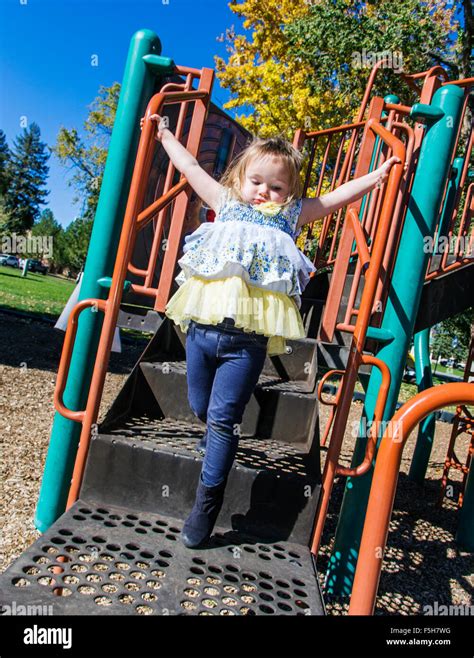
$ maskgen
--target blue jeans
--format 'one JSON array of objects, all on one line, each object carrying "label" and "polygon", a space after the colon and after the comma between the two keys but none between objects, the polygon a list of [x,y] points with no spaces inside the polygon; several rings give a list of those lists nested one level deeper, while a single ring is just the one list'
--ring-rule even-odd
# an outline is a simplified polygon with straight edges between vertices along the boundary
[{"label": "blue jeans", "polygon": [[253,332],[249,334],[233,326],[233,321],[225,317],[223,322],[216,325],[206,325],[190,321],[186,342],[188,398],[193,413],[207,424],[207,445],[201,475],[203,483],[207,486],[216,486],[225,480],[231,468],[237,450],[240,433],[240,426],[245,408],[251,397],[264,365],[268,338]]}]

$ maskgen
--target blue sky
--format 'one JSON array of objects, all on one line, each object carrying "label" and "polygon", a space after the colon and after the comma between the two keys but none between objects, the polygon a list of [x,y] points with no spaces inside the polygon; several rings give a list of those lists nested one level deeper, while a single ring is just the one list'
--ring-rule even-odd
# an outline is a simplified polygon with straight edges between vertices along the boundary
[{"label": "blue sky", "polygon": [[[61,126],[78,129],[80,133],[88,113],[88,105],[94,100],[101,85],[109,86],[116,81],[121,82],[131,37],[140,28],[152,29],[162,41],[162,54],[173,58],[177,64],[195,67],[214,67],[214,54],[226,58],[225,43],[215,40],[233,24],[239,34],[244,32],[239,17],[229,10],[227,0],[0,0],[0,126],[6,134],[9,145],[21,130],[21,117],[26,117],[29,126],[34,120],[40,127],[43,141],[53,146]],[[52,155],[49,161],[48,204],[58,221],[65,227],[81,212],[79,204],[73,205],[74,190],[67,185],[68,173]],[[229,92],[221,87],[216,78],[212,101],[220,106],[229,99]],[[91,66],[92,55],[98,55],[98,66]]]}]

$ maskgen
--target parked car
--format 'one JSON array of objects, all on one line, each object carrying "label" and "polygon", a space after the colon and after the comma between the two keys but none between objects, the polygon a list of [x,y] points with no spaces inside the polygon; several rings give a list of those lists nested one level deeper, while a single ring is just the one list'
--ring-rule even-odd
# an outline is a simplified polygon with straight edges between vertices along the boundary
[{"label": "parked car", "polygon": [[0,265],[8,266],[16,268],[19,268],[19,260],[16,256],[8,254],[1,254],[0,257]]},{"label": "parked car", "polygon": [[38,272],[43,274],[45,276],[48,271],[48,267],[41,263],[41,261],[33,259],[30,259],[28,263],[28,270],[32,272]]},{"label": "parked car", "polygon": [[404,372],[403,379],[405,382],[410,383],[416,383],[416,373],[414,369],[409,367],[406,367]]}]

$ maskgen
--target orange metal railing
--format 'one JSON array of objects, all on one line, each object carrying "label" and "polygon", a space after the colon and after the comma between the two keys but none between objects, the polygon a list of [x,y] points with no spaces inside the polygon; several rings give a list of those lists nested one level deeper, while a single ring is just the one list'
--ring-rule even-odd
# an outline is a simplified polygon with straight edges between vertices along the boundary
[{"label": "orange metal railing", "polygon": [[[322,479],[322,493],[318,509],[312,544],[312,552],[317,554],[335,476],[339,474],[356,476],[364,473],[369,468],[375,448],[378,424],[382,419],[390,382],[390,373],[388,367],[379,359],[363,354],[367,332],[373,311],[376,292],[379,285],[394,210],[396,205],[406,157],[406,150],[404,144],[373,118],[367,121],[365,132],[365,143],[372,145],[376,136],[388,146],[392,153],[400,159],[400,163],[392,167],[388,178],[383,202],[373,244],[370,253],[364,231],[354,228],[359,222],[355,204],[350,204],[344,223],[336,268],[341,258],[341,253],[349,255],[355,240],[358,259],[364,264],[361,268],[365,279],[364,288],[355,326],[347,328],[352,334],[347,366],[343,376],[333,416],[334,422]],[[372,433],[367,445],[366,454],[363,463],[354,469],[348,469],[338,463],[342,442],[359,369],[361,365],[377,366],[382,374],[381,394],[377,400]],[[340,371],[331,371],[330,374],[340,374]]]},{"label": "orange metal railing", "polygon": [[[176,261],[188,199],[189,187],[185,178],[170,188],[175,168],[170,165],[162,196],[143,210],[144,198],[156,142],[154,138],[155,125],[150,120],[151,114],[159,114],[166,104],[182,103],[177,129],[181,132],[187,104],[194,102],[194,110],[186,147],[192,155],[197,156],[199,150],[206,115],[209,104],[214,73],[212,69],[199,70],[176,66],[174,73],[187,75],[187,81],[179,90],[175,89],[181,86],[173,82],[151,98],[146,110],[145,121],[139,145],[109,294],[107,300],[89,299],[81,301],[73,310],[69,318],[54,397],[56,409],[67,418],[82,423],[82,427],[67,504],[67,510],[77,499],[82,481],[86,457],[88,451],[92,426],[97,420],[99,408],[127,271],[145,276],[145,285],[131,285],[134,291],[156,297],[156,308],[161,309],[168,299],[174,268],[169,266],[172,260]],[[78,317],[83,310],[91,307],[105,314],[85,410],[75,411],[66,408],[63,400],[77,328]],[[165,261],[158,289],[151,288],[150,283],[153,277],[155,262],[151,260],[147,270],[141,271],[130,265],[138,232],[159,213],[152,253],[156,256],[156,249],[160,242],[164,210],[175,199],[175,204]],[[190,88],[194,77],[199,77],[199,86],[197,90]]]},{"label": "orange metal railing", "polygon": [[[306,141],[309,145],[309,158],[304,187],[304,194],[310,188],[316,195],[332,190],[342,182],[340,170],[348,163],[346,170],[350,173],[353,167],[353,153],[347,145],[347,137],[355,138],[358,155],[354,177],[362,176],[383,162],[387,156],[387,145],[381,140],[377,140],[366,129],[369,120],[376,120],[396,136],[405,141],[407,169],[403,177],[393,214],[383,265],[383,274],[378,285],[376,300],[381,303],[385,295],[388,281],[386,274],[392,267],[396,257],[396,249],[407,206],[405,202],[413,171],[414,129],[398,120],[400,109],[389,109],[385,118],[381,114],[390,107],[380,97],[374,97],[369,105],[368,120],[307,134],[299,130],[293,143],[300,148]],[[362,242],[351,241],[346,243],[343,238],[344,208],[323,218],[316,253],[313,259],[317,268],[328,267],[333,269],[330,292],[325,309],[321,339],[331,341],[335,330],[342,330],[353,323],[353,317],[359,312],[356,303],[361,291],[363,262],[355,258]],[[368,195],[359,220],[351,215],[352,233],[364,234],[369,254],[374,242],[386,187],[374,190]],[[351,261],[355,264],[350,291],[345,295],[348,299],[345,314],[339,327],[335,326]],[[310,224],[305,237],[306,241],[303,249],[311,257],[316,237]],[[381,320],[381,313],[372,317],[372,324],[377,327]],[[315,153],[319,150],[321,159],[314,173]],[[361,199],[351,207],[359,212],[362,205]],[[327,157],[332,150],[332,158]]]},{"label": "orange metal railing", "polygon": [[384,433],[378,452],[361,542],[349,611],[349,615],[369,615],[373,614],[386,544],[397,484],[403,450],[411,431],[428,415],[450,404],[474,404],[474,385],[467,383],[450,383],[426,389],[402,406],[389,423]]},{"label": "orange metal railing", "polygon": [[[444,465],[438,502],[439,506],[443,502],[448,482],[449,474],[451,467],[462,472],[463,478],[460,492],[458,498],[458,506],[462,506],[467,477],[472,459],[474,455],[474,418],[465,405],[457,405],[452,430]],[[465,463],[462,463],[456,454],[455,449],[457,437],[463,433],[467,433],[470,437],[470,443]],[[469,382],[474,379],[474,335],[470,344],[469,353],[464,372],[464,381]]]},{"label": "orange metal railing", "polygon": [[[372,70],[357,118],[354,123],[314,132],[297,131],[293,144],[300,149],[308,142],[308,161],[303,192],[314,191],[316,195],[331,191],[348,179],[354,163],[354,155],[361,143],[362,132],[366,123],[363,119],[378,70],[383,62],[379,62]],[[401,104],[375,102],[376,97],[371,100],[367,118],[377,118],[385,127],[396,135],[405,134],[408,169],[401,187],[385,261],[386,281],[388,281],[395,259],[396,250],[407,207],[406,202],[415,173],[417,154],[425,133],[421,122],[412,127],[405,122],[412,108]],[[436,260],[436,268],[431,261],[428,268],[427,280],[438,277],[449,271],[468,264],[472,258],[474,236],[472,228],[469,235],[473,204],[473,193],[470,187],[461,222],[457,221],[455,212],[450,223],[448,237],[455,237],[455,247]],[[309,225],[303,250],[311,255],[317,237],[316,255],[313,259],[317,268],[335,265],[343,222],[343,208],[336,213],[323,218],[320,232],[316,237],[314,225]],[[402,74],[403,79],[419,96],[419,103],[430,103],[435,90],[447,84],[457,85],[466,89],[464,102],[463,119],[468,109],[469,88],[473,85],[474,78],[450,82],[443,67],[436,66],[417,74]],[[365,205],[360,222],[372,239],[376,228],[374,218],[378,217],[383,195],[380,191],[374,191]],[[358,313],[355,303],[358,293],[361,272],[357,268],[354,274],[343,324],[350,324],[352,316]],[[472,125],[471,134],[466,150],[460,189],[465,185],[472,148]],[[360,151],[355,176],[364,175],[369,169],[369,163],[364,154]],[[381,281],[377,297],[383,303],[387,290],[386,285]],[[374,166],[381,164],[384,158],[379,146],[375,152]],[[339,306],[340,297],[335,298],[334,291],[330,299],[331,307]],[[419,80],[424,82],[421,89],[415,83]],[[387,112],[388,117],[382,117],[382,111]],[[461,127],[456,138],[459,142]],[[370,149],[367,156],[372,157]]]},{"label": "orange metal railing", "polygon": [[[440,219],[434,237],[434,245],[445,239],[446,241],[440,254],[434,253],[430,258],[427,268],[426,280],[431,280],[473,262],[474,256],[474,226],[472,222],[474,211],[474,183],[469,182],[469,171],[472,164],[473,142],[473,126],[471,121],[469,133],[464,149],[460,143],[462,123],[468,109],[468,100],[469,96],[466,92],[464,99],[463,111],[458,132],[456,145],[451,162],[452,168],[457,154],[463,159],[462,171],[451,214],[446,226],[442,227],[442,212],[446,199],[449,181],[445,188],[440,210]],[[466,89],[471,85],[465,84]]]}]

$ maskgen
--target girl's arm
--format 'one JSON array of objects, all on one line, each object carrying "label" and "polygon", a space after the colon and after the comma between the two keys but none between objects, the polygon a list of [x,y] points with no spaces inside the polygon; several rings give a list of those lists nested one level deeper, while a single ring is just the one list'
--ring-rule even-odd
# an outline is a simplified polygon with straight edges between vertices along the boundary
[{"label": "girl's arm", "polygon": [[299,228],[306,224],[330,214],[349,204],[363,196],[375,187],[380,186],[387,177],[391,167],[395,164],[400,162],[399,157],[393,156],[377,169],[363,176],[350,181],[340,186],[335,190],[325,195],[315,198],[304,198],[303,200],[301,213],[298,221],[297,228]]},{"label": "girl's arm", "polygon": [[[167,123],[159,115],[155,114],[150,116],[150,120],[157,121],[157,130],[156,139],[161,142],[170,159],[177,170],[184,175],[190,185],[200,198],[211,208],[217,212],[219,200],[224,187],[202,169],[195,157],[190,154],[185,147],[180,144],[173,134],[167,127]],[[140,125],[143,126],[143,118]]]}]

